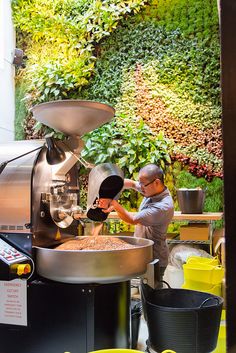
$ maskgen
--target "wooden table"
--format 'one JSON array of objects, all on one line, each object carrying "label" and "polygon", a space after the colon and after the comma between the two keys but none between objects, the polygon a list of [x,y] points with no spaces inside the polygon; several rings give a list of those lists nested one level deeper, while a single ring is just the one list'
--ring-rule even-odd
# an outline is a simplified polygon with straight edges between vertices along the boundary
[{"label": "wooden table", "polygon": [[214,221],[223,219],[223,213],[221,212],[204,212],[201,214],[184,214],[179,211],[176,211],[174,212],[173,221],[189,220],[194,221]]}]

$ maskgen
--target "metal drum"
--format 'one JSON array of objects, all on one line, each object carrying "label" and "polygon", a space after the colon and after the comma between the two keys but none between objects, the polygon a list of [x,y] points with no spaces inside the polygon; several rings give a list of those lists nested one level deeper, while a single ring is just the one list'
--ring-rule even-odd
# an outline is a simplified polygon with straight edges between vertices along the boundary
[{"label": "metal drum", "polygon": [[124,182],[124,176],[123,172],[117,165],[109,163],[103,163],[98,165],[91,170],[89,174],[88,189],[88,196],[87,217],[94,221],[102,222],[107,218],[108,214],[103,212],[101,208],[97,207],[96,203],[99,198],[105,198],[112,199],[117,198],[122,189]]},{"label": "metal drum", "polygon": [[177,195],[178,203],[182,214],[201,214],[203,211],[204,204],[205,198],[205,190],[200,189],[196,188],[197,189],[177,189]]},{"label": "metal drum", "polygon": [[[130,244],[137,245],[135,248],[118,250],[58,250],[47,248],[35,247],[36,251],[36,266],[38,274],[48,279],[65,283],[112,283],[125,281],[140,275],[146,272],[147,266],[153,259],[152,249],[153,241],[147,239],[125,236],[120,236],[119,238]],[[79,237],[76,239],[83,239],[86,237]]]}]

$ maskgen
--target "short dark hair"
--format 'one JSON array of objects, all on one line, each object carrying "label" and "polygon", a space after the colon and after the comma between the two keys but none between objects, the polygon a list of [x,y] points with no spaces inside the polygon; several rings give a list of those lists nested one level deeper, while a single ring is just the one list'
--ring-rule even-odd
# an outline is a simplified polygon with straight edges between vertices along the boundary
[{"label": "short dark hair", "polygon": [[150,163],[140,169],[141,174],[142,173],[145,173],[147,177],[154,180],[155,179],[159,179],[164,185],[164,173],[162,169],[156,165]]}]

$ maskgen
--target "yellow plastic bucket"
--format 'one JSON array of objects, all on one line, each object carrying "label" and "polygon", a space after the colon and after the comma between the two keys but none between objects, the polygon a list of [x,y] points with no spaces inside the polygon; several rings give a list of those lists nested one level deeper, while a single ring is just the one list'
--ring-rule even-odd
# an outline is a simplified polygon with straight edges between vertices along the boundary
[{"label": "yellow plastic bucket", "polygon": [[221,284],[213,285],[213,286],[210,284],[198,282],[192,281],[186,281],[182,286],[182,288],[187,289],[193,290],[210,293],[211,294],[219,296],[222,296],[222,288]]},{"label": "yellow plastic bucket", "polygon": [[99,351],[88,352],[91,353],[143,353],[142,351],[138,351],[134,349],[125,349],[119,348],[116,348],[112,349],[103,349]]},{"label": "yellow plastic bucket", "polygon": [[192,256],[188,257],[188,258],[186,262],[187,264],[192,263],[190,264],[194,263],[207,264],[215,266],[217,266],[219,265],[219,261],[218,257],[208,258],[197,256]]},{"label": "yellow plastic bucket", "polygon": [[224,276],[224,270],[222,266],[215,266],[203,263],[199,263],[198,262],[194,263],[187,263],[183,265],[184,274],[184,278],[186,282],[188,280],[192,281],[206,283],[213,285],[219,284],[221,283]]}]

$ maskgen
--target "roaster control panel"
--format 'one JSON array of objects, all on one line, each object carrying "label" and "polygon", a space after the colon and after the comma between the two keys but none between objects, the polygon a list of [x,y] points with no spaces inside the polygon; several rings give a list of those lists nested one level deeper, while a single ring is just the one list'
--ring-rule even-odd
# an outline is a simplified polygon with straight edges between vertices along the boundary
[{"label": "roaster control panel", "polygon": [[7,242],[0,238],[0,280],[11,280],[17,278],[29,278],[32,272],[32,259],[27,256],[23,253],[15,248]]},{"label": "roaster control panel", "polygon": [[0,239],[0,260],[1,260],[9,264],[11,264],[17,262],[22,262],[23,260],[27,260],[27,257],[23,254],[10,245],[2,239]]}]

